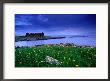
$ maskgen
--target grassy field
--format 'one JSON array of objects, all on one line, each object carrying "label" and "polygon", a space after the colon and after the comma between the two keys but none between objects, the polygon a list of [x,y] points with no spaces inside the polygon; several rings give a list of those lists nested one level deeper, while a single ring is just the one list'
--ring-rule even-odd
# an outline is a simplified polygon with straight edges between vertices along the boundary
[{"label": "grassy field", "polygon": [[[69,46],[53,45],[44,45],[42,46],[34,47],[28,48],[30,47],[25,47],[15,48],[15,67],[96,67],[96,48],[86,47],[81,47]],[[60,64],[59,65],[53,64],[46,62],[46,56],[53,57],[51,58],[57,59]]]}]

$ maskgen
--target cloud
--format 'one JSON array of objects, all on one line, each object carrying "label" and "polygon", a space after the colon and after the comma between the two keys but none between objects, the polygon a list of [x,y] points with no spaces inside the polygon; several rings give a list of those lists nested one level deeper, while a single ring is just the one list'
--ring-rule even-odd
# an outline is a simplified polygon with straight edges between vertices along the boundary
[{"label": "cloud", "polygon": [[47,22],[48,20],[49,19],[41,15],[38,15],[37,19],[43,22]]},{"label": "cloud", "polygon": [[26,21],[16,21],[16,25],[31,25],[33,24]]},{"label": "cloud", "polygon": [[16,14],[15,17],[15,24],[18,25],[39,25],[37,24],[42,25],[46,23],[43,23],[48,21],[48,18],[44,17],[44,15],[38,14],[40,15],[28,14]]},{"label": "cloud", "polygon": [[30,19],[32,19],[32,16],[28,16],[24,15],[26,16],[18,15],[20,16],[15,17],[15,24],[18,25],[32,25],[32,22],[31,24]]}]

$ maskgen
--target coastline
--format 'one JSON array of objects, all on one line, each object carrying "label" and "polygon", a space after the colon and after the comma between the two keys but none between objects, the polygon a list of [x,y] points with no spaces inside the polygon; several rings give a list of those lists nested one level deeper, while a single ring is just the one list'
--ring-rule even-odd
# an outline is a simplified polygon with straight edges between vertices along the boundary
[{"label": "coastline", "polygon": [[61,39],[66,37],[54,37],[48,36],[40,37],[42,38],[28,36],[29,37],[23,36],[15,36],[15,42],[22,41],[31,41],[42,40],[55,39]]},{"label": "coastline", "polygon": [[[46,44],[31,46],[33,47],[46,46],[58,46],[67,47],[71,46],[72,47],[85,48],[96,48],[96,46],[92,46],[84,45],[77,45],[73,43],[69,43],[63,44],[65,43],[61,43],[59,44]],[[26,46],[18,47],[20,46],[15,46],[15,48],[20,48],[27,47],[32,48],[28,46]]]}]

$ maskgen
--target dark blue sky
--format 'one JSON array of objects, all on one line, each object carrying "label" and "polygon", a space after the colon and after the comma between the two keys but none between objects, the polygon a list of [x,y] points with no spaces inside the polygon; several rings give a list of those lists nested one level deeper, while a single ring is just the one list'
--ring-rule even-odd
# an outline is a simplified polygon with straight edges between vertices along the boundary
[{"label": "dark blue sky", "polygon": [[46,36],[47,35],[95,35],[96,33],[96,14],[15,14],[15,31],[16,35],[25,35],[25,33],[29,32],[31,33],[44,32]]}]

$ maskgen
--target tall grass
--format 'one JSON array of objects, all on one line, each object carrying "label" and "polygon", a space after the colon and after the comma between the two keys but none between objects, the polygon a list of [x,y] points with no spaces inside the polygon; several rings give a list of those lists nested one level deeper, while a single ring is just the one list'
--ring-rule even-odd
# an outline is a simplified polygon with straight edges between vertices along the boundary
[{"label": "tall grass", "polygon": [[[49,46],[51,45],[44,45],[42,46],[34,47],[28,48],[30,47],[25,47],[15,48],[15,67],[96,67],[96,48],[85,47],[81,47],[67,46],[53,45]],[[52,64],[49,63],[45,61],[46,56],[49,56],[53,58],[58,60],[60,63],[60,65]]]}]

